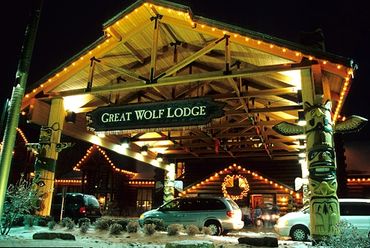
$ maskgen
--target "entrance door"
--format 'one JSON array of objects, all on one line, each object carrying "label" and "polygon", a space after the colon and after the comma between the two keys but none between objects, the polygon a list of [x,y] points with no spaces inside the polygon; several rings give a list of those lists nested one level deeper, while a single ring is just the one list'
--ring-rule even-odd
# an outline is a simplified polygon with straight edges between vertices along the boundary
[{"label": "entrance door", "polygon": [[262,206],[264,202],[263,197],[262,195],[252,195],[251,200],[251,206],[254,210],[257,206],[263,207]]}]

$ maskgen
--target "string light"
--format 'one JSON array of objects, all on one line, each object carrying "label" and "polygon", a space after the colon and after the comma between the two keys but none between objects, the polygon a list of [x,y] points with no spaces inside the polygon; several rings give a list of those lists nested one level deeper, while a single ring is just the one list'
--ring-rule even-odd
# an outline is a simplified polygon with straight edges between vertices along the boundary
[{"label": "string light", "polygon": [[[228,173],[232,173],[232,170],[238,170],[240,175],[238,175],[243,177],[245,177],[244,176],[240,174],[240,173],[244,173],[249,174],[254,177],[255,180],[259,180],[264,183],[267,184],[275,186],[278,190],[282,190],[285,192],[289,192],[292,196],[295,192],[291,189],[285,186],[271,180],[261,175],[258,175],[258,173],[248,170],[242,167],[235,164],[233,164],[217,172],[211,176],[200,182],[194,185],[188,186],[190,187],[183,192],[182,192],[181,196],[186,196],[187,193],[196,191],[205,186],[209,183],[215,181],[220,181],[220,175],[225,175],[224,179],[225,178],[229,176]],[[221,189],[225,195],[225,190],[222,189],[222,185],[221,184]],[[240,194],[239,197],[241,197]]]},{"label": "string light", "polygon": [[156,183],[153,181],[144,181],[132,180],[128,182],[130,185],[153,185]]},{"label": "string light", "polygon": [[138,173],[133,172],[122,169],[117,168],[114,163],[110,160],[109,156],[107,155],[105,151],[98,146],[94,145],[92,145],[86,152],[86,153],[80,160],[73,168],[74,171],[78,171],[82,170],[80,168],[85,160],[91,156],[92,152],[96,150],[100,152],[111,167],[114,171],[134,177],[138,175]]}]

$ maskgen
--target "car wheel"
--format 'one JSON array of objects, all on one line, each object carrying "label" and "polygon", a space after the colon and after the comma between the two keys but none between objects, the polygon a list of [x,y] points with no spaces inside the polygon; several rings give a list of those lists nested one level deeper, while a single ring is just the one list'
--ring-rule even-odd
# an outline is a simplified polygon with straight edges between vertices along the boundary
[{"label": "car wheel", "polygon": [[222,228],[219,222],[215,221],[208,221],[210,222],[206,222],[205,226],[209,228],[210,228],[211,232],[211,235],[217,236],[221,235],[222,231]]},{"label": "car wheel", "polygon": [[290,234],[291,238],[295,241],[306,241],[308,239],[309,231],[307,227],[303,225],[295,225],[297,226],[293,226],[290,232]]}]

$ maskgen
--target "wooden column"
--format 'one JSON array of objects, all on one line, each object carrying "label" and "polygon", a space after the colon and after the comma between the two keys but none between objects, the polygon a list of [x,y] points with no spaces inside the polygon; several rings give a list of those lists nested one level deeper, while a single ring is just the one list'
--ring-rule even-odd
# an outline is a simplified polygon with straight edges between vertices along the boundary
[{"label": "wooden column", "polygon": [[310,69],[306,69],[301,71],[302,83],[302,97],[304,105],[305,119],[307,123],[304,129],[305,131],[307,144],[306,149],[306,155],[309,173],[310,207],[310,230],[312,238],[316,241],[322,240],[327,236],[332,236],[337,233],[335,226],[339,221],[340,214],[337,193],[336,162],[335,157],[333,137],[333,125],[331,117],[331,111],[330,92],[328,92],[328,82],[323,82],[320,65],[313,65]]},{"label": "wooden column", "polygon": [[42,127],[40,133],[40,140],[39,138],[40,150],[38,156],[35,162],[35,174],[40,177],[40,182],[38,185],[38,190],[42,198],[41,203],[41,207],[38,214],[42,216],[46,216],[50,215],[52,196],[53,196],[54,184],[55,170],[56,162],[58,157],[57,144],[59,144],[65,117],[65,112],[63,102],[63,98],[56,98],[52,100],[48,121],[48,127]]}]

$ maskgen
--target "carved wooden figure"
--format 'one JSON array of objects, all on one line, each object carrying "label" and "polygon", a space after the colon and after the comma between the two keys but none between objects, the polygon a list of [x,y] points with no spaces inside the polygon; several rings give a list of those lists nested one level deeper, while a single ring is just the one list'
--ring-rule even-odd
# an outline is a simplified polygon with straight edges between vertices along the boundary
[{"label": "carved wooden figure", "polygon": [[339,222],[340,214],[338,200],[336,192],[337,190],[336,165],[333,137],[334,132],[338,132],[343,133],[356,131],[363,127],[366,123],[367,119],[357,116],[351,116],[345,121],[333,125],[331,118],[331,102],[327,101],[323,104],[312,104],[305,102],[304,110],[306,123],[305,127],[285,122],[281,122],[273,127],[276,132],[286,136],[293,135],[306,134],[306,152],[309,174],[310,206],[310,231],[314,239],[338,233],[335,226]]}]

